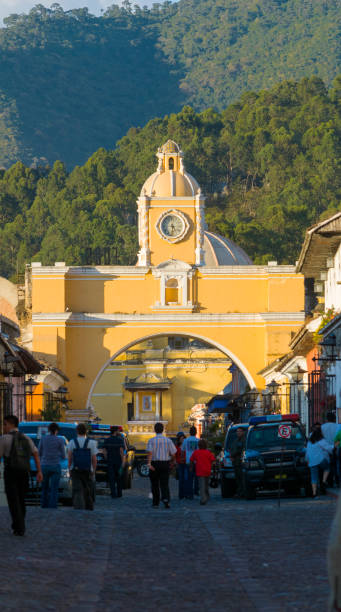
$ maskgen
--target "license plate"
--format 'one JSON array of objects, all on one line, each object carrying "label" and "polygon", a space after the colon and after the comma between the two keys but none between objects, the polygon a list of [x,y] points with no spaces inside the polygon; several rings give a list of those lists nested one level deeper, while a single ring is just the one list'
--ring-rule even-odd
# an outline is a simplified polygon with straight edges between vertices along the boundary
[{"label": "license plate", "polygon": [[287,475],[285,474],[277,474],[276,476],[275,474],[275,479],[279,480],[282,479],[286,479],[287,477]]}]

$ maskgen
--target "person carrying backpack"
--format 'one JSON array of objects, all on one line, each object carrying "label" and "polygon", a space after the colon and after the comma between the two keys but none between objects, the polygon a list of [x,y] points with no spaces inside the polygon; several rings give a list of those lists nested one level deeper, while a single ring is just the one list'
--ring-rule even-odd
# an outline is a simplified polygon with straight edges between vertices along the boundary
[{"label": "person carrying backpack", "polygon": [[38,451],[33,442],[29,437],[18,431],[19,420],[15,415],[8,415],[4,417],[4,428],[5,434],[0,439],[0,458],[4,457],[5,462],[4,479],[5,489],[8,505],[12,520],[12,529],[13,535],[20,536],[24,536],[25,532],[25,512],[26,514],[25,499],[29,485],[30,461],[31,456],[33,455],[37,471],[36,478],[38,483],[42,482],[43,478]]},{"label": "person carrying backpack", "polygon": [[68,463],[71,474],[72,482],[72,491],[73,507],[76,509],[82,509],[93,510],[95,495],[95,485],[94,481],[97,462],[97,445],[95,441],[90,439],[86,436],[86,426],[81,423],[76,427],[77,437],[69,442],[68,449]]}]

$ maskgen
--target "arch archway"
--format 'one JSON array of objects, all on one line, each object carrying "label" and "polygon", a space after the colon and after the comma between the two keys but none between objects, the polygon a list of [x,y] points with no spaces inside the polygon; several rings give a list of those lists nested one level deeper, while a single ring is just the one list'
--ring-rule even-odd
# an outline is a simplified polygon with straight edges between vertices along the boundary
[{"label": "arch archway", "polygon": [[[204,342],[220,351],[232,360],[231,361],[240,369],[251,388],[257,387],[253,377],[242,362],[237,355],[223,345],[203,335],[192,333],[178,333],[175,335],[187,338],[193,338]],[[117,351],[108,359],[106,361],[100,369],[93,382],[90,389],[87,400],[87,408],[89,409],[92,405],[91,399],[96,386],[106,369],[111,363],[114,360],[121,354],[138,344],[151,339],[165,336],[165,330],[163,332],[145,335],[131,341],[122,347]]]}]

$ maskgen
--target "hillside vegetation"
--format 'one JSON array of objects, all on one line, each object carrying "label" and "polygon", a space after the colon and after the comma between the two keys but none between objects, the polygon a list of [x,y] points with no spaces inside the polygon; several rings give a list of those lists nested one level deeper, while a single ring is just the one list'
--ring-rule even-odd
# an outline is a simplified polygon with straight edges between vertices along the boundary
[{"label": "hillside vegetation", "polygon": [[[207,196],[207,222],[211,230],[233,239],[246,250],[256,264],[275,259],[282,263],[294,263],[298,255],[305,229],[319,219],[339,211],[341,191],[341,77],[337,78],[329,91],[320,79],[314,77],[297,82],[287,81],[268,90],[244,94],[240,100],[219,113],[211,109],[197,113],[187,105],[181,112],[149,121],[142,129],[132,128],[113,151],[98,149],[83,166],[76,166],[70,173],[60,160],[51,167],[29,168],[19,162],[0,174],[0,275],[15,277],[17,271],[22,272],[26,262],[37,260],[47,264],[65,260],[67,264],[118,263],[135,264],[137,250],[136,199],[146,178],[155,170],[157,163],[155,155],[157,148],[169,138],[176,140],[184,151],[186,168],[196,177]],[[110,250],[109,262],[101,259],[104,248]]]},{"label": "hillside vegetation", "polygon": [[0,166],[7,167],[18,159],[29,165],[63,159],[68,168],[85,161],[99,147],[112,148],[131,126],[141,126],[154,117],[178,111],[188,103],[198,112],[210,106],[222,111],[245,91],[269,88],[281,81],[315,75],[323,79],[328,88],[340,70],[341,40],[340,31],[340,0],[181,0],[176,3],[154,4],[151,10],[134,7],[126,0],[121,8],[114,5],[101,17],[94,17],[84,9],[65,11],[55,3],[50,10],[39,5],[26,15],[13,15],[5,20],[6,26],[0,30]]}]

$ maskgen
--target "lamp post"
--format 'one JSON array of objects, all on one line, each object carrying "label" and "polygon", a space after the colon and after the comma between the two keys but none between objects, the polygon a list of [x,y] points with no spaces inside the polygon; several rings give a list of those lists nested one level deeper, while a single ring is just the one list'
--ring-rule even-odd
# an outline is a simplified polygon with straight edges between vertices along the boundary
[{"label": "lamp post", "polygon": [[321,352],[316,356],[313,357],[312,360],[315,364],[315,370],[317,366],[321,366],[323,362],[327,362],[334,363],[337,361],[341,361],[341,359],[337,354],[335,350],[336,348],[336,338],[335,334],[330,334],[329,336],[319,343],[319,347]]},{"label": "lamp post", "polygon": [[[289,411],[294,413],[297,411],[299,415],[302,422],[306,422],[303,418],[302,407],[302,398],[301,396],[302,386],[304,390],[304,385],[303,376],[308,372],[302,368],[297,364],[289,373],[291,377],[292,382],[289,381],[290,394]],[[297,400],[297,409],[296,406],[296,398]]]},{"label": "lamp post", "polygon": [[257,402],[263,403],[262,402],[261,398],[259,401],[259,397],[260,393],[256,388],[252,388],[247,394],[249,398],[252,407],[250,411],[253,415],[253,413],[258,413],[257,406]]},{"label": "lamp post", "polygon": [[24,382],[25,396],[30,394],[30,419],[32,422],[33,410],[33,394],[35,387],[39,385],[39,383],[35,381],[31,376],[27,381]]},{"label": "lamp post", "polygon": [[271,382],[266,385],[266,387],[270,395],[270,411],[271,413],[272,404],[274,407],[274,411],[275,413],[277,409],[276,404],[276,398],[279,386],[281,386],[273,379]]},{"label": "lamp post", "polygon": [[55,392],[59,397],[59,411],[58,409],[59,414],[59,418],[60,418],[62,409],[63,406],[67,406],[68,401],[66,397],[68,391],[67,387],[63,386],[60,386]]}]

